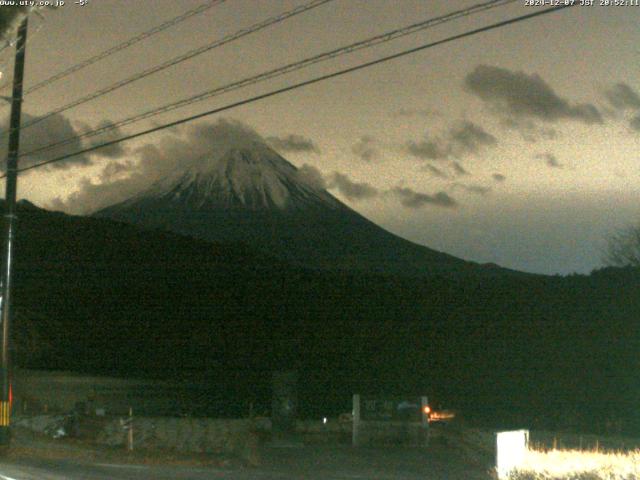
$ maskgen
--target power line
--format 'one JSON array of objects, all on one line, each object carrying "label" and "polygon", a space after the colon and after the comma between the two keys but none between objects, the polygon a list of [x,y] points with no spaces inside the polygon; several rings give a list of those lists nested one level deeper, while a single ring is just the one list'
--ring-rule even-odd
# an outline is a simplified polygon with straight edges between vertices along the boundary
[{"label": "power line", "polygon": [[302,5],[256,24],[248,28],[240,30],[234,33],[214,42],[192,50],[171,60],[150,68],[93,93],[62,106],[32,120],[23,124],[20,129],[25,129],[57,114],[95,99],[148,76],[195,57],[213,49],[231,42],[272,25],[283,21],[289,18],[316,8],[334,0],[313,0],[306,4]]},{"label": "power line", "polygon": [[[2,55],[5,51],[8,48],[14,45],[14,42],[11,40],[5,40],[5,41],[1,47],[0,48],[0,55]],[[3,86],[5,87],[0,87],[0,89],[2,89],[6,88],[7,85]],[[7,61],[6,61],[2,63],[4,64],[2,65],[6,65]]]},{"label": "power line", "polygon": [[[218,113],[284,93],[363,69],[440,45],[523,21],[578,5],[579,4],[567,4],[512,18],[429,43],[351,67],[275,90],[198,114],[183,118],[179,120],[155,127],[110,141],[61,156],[26,167],[18,169],[18,172],[22,172],[65,160],[72,157],[129,140],[170,128]],[[3,174],[0,178],[6,178]]]},{"label": "power line", "polygon": [[21,154],[21,156],[27,156],[46,151],[75,141],[79,139],[102,134],[120,127],[132,124],[148,118],[180,108],[232,91],[293,72],[312,65],[363,49],[368,48],[451,21],[514,2],[518,0],[492,0],[419,22],[362,40],[343,47],[326,52],[250,77],[168,104],[93,130],[88,131]]},{"label": "power line", "polygon": [[15,43],[10,40],[5,40],[0,48],[0,54],[2,54],[5,50],[11,46]]},{"label": "power line", "polygon": [[53,83],[116,53],[180,23],[190,18],[203,13],[208,10],[226,1],[227,0],[210,0],[199,6],[135,36],[119,44],[62,71],[46,79],[41,81],[25,90],[24,95],[27,95]]}]

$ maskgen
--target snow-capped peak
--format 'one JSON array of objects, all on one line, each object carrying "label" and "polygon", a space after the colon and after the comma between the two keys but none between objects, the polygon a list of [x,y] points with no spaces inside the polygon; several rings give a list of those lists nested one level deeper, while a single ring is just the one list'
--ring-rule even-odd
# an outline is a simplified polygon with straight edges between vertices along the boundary
[{"label": "snow-capped peak", "polygon": [[144,198],[160,198],[189,204],[191,208],[240,207],[254,210],[275,208],[281,209],[295,208],[301,204],[322,202],[334,208],[341,204],[327,192],[305,179],[294,166],[263,142],[252,140],[241,146],[235,145],[201,157],[187,166],[179,166],[168,176],[152,185],[150,189],[136,196],[134,201]]}]

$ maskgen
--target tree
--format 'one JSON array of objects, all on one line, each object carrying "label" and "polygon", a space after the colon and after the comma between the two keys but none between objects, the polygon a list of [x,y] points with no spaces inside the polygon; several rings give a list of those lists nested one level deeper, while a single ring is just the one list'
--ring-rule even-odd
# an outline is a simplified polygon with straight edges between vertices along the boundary
[{"label": "tree", "polygon": [[617,231],[607,242],[604,258],[604,262],[610,266],[623,267],[627,266],[636,267],[640,267],[640,225],[623,228]]}]

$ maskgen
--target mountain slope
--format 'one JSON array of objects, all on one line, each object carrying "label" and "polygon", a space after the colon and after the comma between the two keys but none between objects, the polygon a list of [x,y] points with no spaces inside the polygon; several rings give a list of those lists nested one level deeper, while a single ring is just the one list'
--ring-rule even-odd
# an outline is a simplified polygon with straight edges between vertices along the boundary
[{"label": "mountain slope", "polygon": [[243,145],[222,149],[187,166],[179,168],[144,191],[125,201],[96,212],[94,216],[113,219],[153,229],[162,229],[210,241],[243,242],[293,263],[316,268],[419,275],[456,272],[499,271],[503,269],[480,266],[402,239],[377,226],[304,177],[299,170],[261,141],[252,140]]},{"label": "mountain slope", "polygon": [[546,429],[564,428],[571,419],[582,418],[585,428],[594,428],[594,418],[601,419],[614,412],[640,431],[637,409],[640,393],[635,371],[640,333],[636,320],[640,315],[640,271],[609,269],[587,277],[497,276],[490,281],[480,276],[444,276],[420,279],[395,276],[310,271],[291,267],[238,245],[215,244],[101,219],[70,216],[20,204],[16,236],[14,311],[17,315],[10,329],[18,347],[12,356],[16,365],[167,379],[201,378],[212,386],[206,398],[213,414],[245,415],[248,401],[267,407],[271,402],[270,378],[272,370],[297,368],[305,374],[300,386],[300,401],[306,415],[318,418],[343,412],[354,391],[396,395],[400,392],[428,393],[430,397],[479,420],[513,419],[504,428],[546,420]]}]

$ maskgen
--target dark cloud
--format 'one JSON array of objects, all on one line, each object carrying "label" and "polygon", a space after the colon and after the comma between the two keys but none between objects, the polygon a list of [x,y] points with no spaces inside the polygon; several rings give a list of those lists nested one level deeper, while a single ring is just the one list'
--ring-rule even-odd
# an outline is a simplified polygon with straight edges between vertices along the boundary
[{"label": "dark cloud", "polygon": [[320,150],[316,144],[310,139],[300,135],[295,134],[291,134],[284,137],[271,136],[266,138],[267,143],[276,150],[283,152],[289,152],[298,153],[303,152],[320,153]]},{"label": "dark cloud", "polygon": [[463,187],[470,192],[482,195],[484,195],[490,192],[491,192],[491,188],[479,185],[468,185]]},{"label": "dark cloud", "polygon": [[338,172],[334,172],[327,183],[328,188],[336,188],[342,195],[351,200],[359,200],[376,197],[379,193],[378,189],[365,182],[353,182],[346,176]]},{"label": "dark cloud", "polygon": [[[417,192],[409,188],[403,187],[396,187],[390,190],[382,191],[371,185],[365,182],[354,182],[345,175],[337,172],[325,176],[315,167],[308,165],[304,165],[297,170],[302,179],[320,188],[335,189],[346,198],[353,201],[363,200],[377,197],[383,194],[388,195],[392,195],[400,199],[401,204],[405,207],[415,209],[430,205],[446,207],[453,207],[457,206],[457,202],[445,192],[439,192],[433,195]],[[480,193],[480,189],[473,186],[468,188],[475,193]]]},{"label": "dark cloud", "polygon": [[640,109],[640,96],[628,85],[624,83],[618,83],[605,92],[605,96],[612,106],[619,110],[628,109]]},{"label": "dark cloud", "polygon": [[[82,135],[88,132],[95,131],[102,131],[105,133],[97,133],[93,135],[82,137],[82,144],[83,148],[96,147],[100,145],[119,138],[122,136],[122,131],[118,128],[109,120],[104,120],[95,125],[91,125],[84,122],[78,122],[74,124],[78,135]],[[125,154],[126,150],[123,143],[117,143],[105,147],[99,148],[91,152],[90,155],[109,159],[118,158]],[[65,147],[69,150],[69,147]]]},{"label": "dark cloud", "polygon": [[[253,128],[246,124],[233,119],[222,118],[217,121],[210,123],[199,123],[188,126],[177,133],[187,142],[193,144],[197,144],[199,150],[203,150],[208,154],[214,151],[228,150],[230,149],[244,147],[254,142],[263,143],[264,141],[263,137],[259,134]],[[194,161],[202,155],[198,154],[194,158]]]},{"label": "dark cloud", "polygon": [[469,173],[459,162],[455,161],[452,162],[452,167],[455,173],[460,176],[467,175],[469,175]]},{"label": "dark cloud", "polygon": [[[232,120],[222,119],[214,123],[204,123],[187,126],[174,130],[166,135],[157,143],[145,145],[133,151],[127,156],[131,159],[114,161],[105,165],[95,178],[82,178],[79,190],[66,199],[57,198],[50,206],[54,208],[75,213],[89,213],[125,200],[145,189],[177,168],[183,168],[214,152],[245,146],[253,142],[263,142],[262,137],[248,125]],[[320,170],[311,165],[306,164],[296,170],[300,180],[320,189],[335,188],[349,200],[359,200],[373,197],[379,194],[378,190],[367,183],[352,182],[347,176],[337,172],[324,176]]]},{"label": "dark cloud", "polygon": [[[48,151],[25,156],[19,159],[20,167],[26,167],[69,153],[81,150],[84,146],[81,140],[74,137],[79,133],[68,118],[61,114],[56,114],[21,131],[20,140],[20,153],[27,153],[42,148],[59,141],[73,138],[75,139],[67,144]],[[50,165],[46,168],[64,169],[74,165],[88,165],[92,162],[87,155],[79,155]],[[22,112],[23,123],[29,123],[38,118]],[[2,131],[8,131],[8,118],[3,118]],[[0,148],[0,155],[5,158],[7,146],[3,145]]]},{"label": "dark cloud", "polygon": [[[127,159],[117,159],[105,164],[101,171],[92,178],[86,177],[81,180],[79,189],[66,198],[56,198],[48,207],[74,213],[86,214],[125,200],[145,189],[177,168],[183,168],[214,152],[244,146],[252,142],[263,142],[262,137],[254,130],[246,125],[236,121],[221,119],[214,123],[205,123],[186,126],[167,132],[160,140],[153,144],[147,144],[127,153]],[[335,189],[346,198],[355,201],[373,198],[385,194],[391,194],[399,198],[402,204],[409,208],[418,208],[428,205],[447,207],[455,207],[458,203],[444,191],[431,195],[399,187],[390,190],[382,191],[366,182],[356,182],[338,171],[324,176],[319,169],[310,165],[304,165],[297,169],[297,174],[302,181],[321,189]]]},{"label": "dark cloud", "polygon": [[469,185],[460,183],[455,183],[451,184],[453,189],[461,189],[470,193],[481,195],[485,195],[491,192],[491,188],[486,186],[471,184],[473,185]]},{"label": "dark cloud", "polygon": [[[114,129],[107,133],[96,137],[76,138],[87,131],[113,125],[108,121],[104,121],[96,126],[92,126],[88,124],[74,124],[62,114],[57,114],[23,129],[20,138],[20,152],[25,155],[19,158],[19,168],[28,167],[108,141],[119,137],[121,133],[118,129]],[[125,152],[123,144],[116,144],[108,147],[84,154],[72,156],[65,160],[55,162],[42,167],[48,169],[66,169],[76,166],[87,166],[92,164],[95,157],[114,158],[122,156]],[[5,158],[7,153],[7,144],[3,141],[0,145],[0,158]],[[36,117],[23,113],[22,117],[24,123],[31,123]],[[1,122],[0,127],[3,131],[8,131],[8,117],[4,117]],[[70,140],[62,145],[46,150],[36,151],[64,140]]]},{"label": "dark cloud", "polygon": [[592,104],[573,104],[556,94],[552,88],[537,74],[529,75],[523,72],[513,72],[507,69],[485,65],[479,65],[465,77],[465,85],[466,89],[484,101],[493,105],[505,113],[517,116],[535,118],[546,121],[554,121],[570,119],[588,124],[603,123],[603,118],[598,109]]},{"label": "dark cloud", "polygon": [[396,187],[389,191],[399,198],[402,205],[408,208],[416,209],[431,205],[452,208],[457,206],[457,202],[449,195],[442,191],[432,195],[415,191],[406,187]]},{"label": "dark cloud", "polygon": [[455,161],[451,161],[446,163],[436,166],[432,164],[428,163],[423,166],[422,170],[427,172],[431,174],[432,176],[443,179],[450,179],[461,176],[470,175],[459,162]]},{"label": "dark cloud", "polygon": [[380,191],[368,183],[362,182],[355,182],[351,180],[344,174],[337,172],[324,176],[320,170],[313,166],[306,164],[297,170],[298,178],[303,181],[317,188],[324,189],[335,189],[348,199],[355,201],[375,197],[379,195]]},{"label": "dark cloud", "polygon": [[352,152],[365,162],[369,162],[379,157],[379,151],[376,144],[377,144],[376,140],[372,136],[365,135],[360,138],[352,147]]},{"label": "dark cloud", "polygon": [[406,147],[409,154],[420,159],[427,160],[437,160],[446,159],[449,155],[449,151],[441,146],[438,141],[428,140],[418,141],[420,142],[411,141],[407,142]]},{"label": "dark cloud", "polygon": [[146,188],[159,179],[164,177],[176,168],[187,166],[216,151],[244,146],[253,142],[263,142],[262,137],[249,126],[233,120],[222,119],[214,123],[200,123],[174,129],[166,133],[160,140],[153,144],[147,144],[128,153],[129,160],[106,164],[96,178],[83,178],[79,190],[65,199],[57,199],[51,206],[72,213],[86,214],[125,200]]},{"label": "dark cloud", "polygon": [[494,173],[492,176],[493,179],[498,182],[503,182],[506,180],[506,176],[502,174],[498,173]]},{"label": "dark cloud", "polygon": [[558,158],[553,155],[549,155],[547,159],[547,164],[549,167],[556,168],[561,168],[562,166],[562,164],[556,159]]},{"label": "dark cloud", "polygon": [[[390,190],[382,191],[365,182],[354,182],[345,175],[337,172],[325,176],[315,167],[308,165],[303,165],[298,171],[302,179],[320,188],[335,189],[346,198],[353,201],[363,200],[377,197],[383,194],[396,196],[404,207],[415,209],[430,205],[446,207],[457,207],[457,202],[445,192],[439,192],[433,195],[417,192],[407,187],[396,187]],[[469,187],[464,188],[475,193],[480,193],[480,187],[473,186]]]},{"label": "dark cloud", "polygon": [[105,165],[100,173],[99,178],[102,183],[116,180],[124,175],[126,176],[135,166],[133,162],[129,160],[130,161],[114,161],[109,163]]},{"label": "dark cloud", "polygon": [[327,184],[321,171],[312,165],[305,164],[297,169],[297,173],[298,179],[310,185],[315,188],[320,189],[327,189]]},{"label": "dark cloud", "polygon": [[475,153],[484,146],[493,146],[498,143],[496,137],[486,131],[480,126],[470,121],[465,121],[458,125],[452,128],[449,133],[451,145],[454,149],[457,147],[467,153]]},{"label": "dark cloud", "polygon": [[635,116],[630,120],[630,127],[634,130],[640,132],[640,114],[639,114]]},{"label": "dark cloud", "polygon": [[453,208],[457,206],[457,202],[448,194],[444,192],[439,192],[433,195],[419,192],[406,187],[396,187],[382,192],[368,183],[364,183],[354,182],[344,175],[337,172],[332,173],[326,182],[327,188],[335,188],[343,195],[350,200],[362,200],[376,197],[382,194],[392,195],[400,199],[400,203],[407,208],[421,208],[430,205]]},{"label": "dark cloud", "polygon": [[530,143],[534,143],[540,140],[553,140],[559,137],[558,131],[554,128],[547,125],[541,126],[536,122],[531,119],[509,117],[501,120],[501,125],[507,129],[516,131],[521,135],[522,139]]},{"label": "dark cloud", "polygon": [[470,121],[463,121],[449,128],[442,137],[437,137],[432,139],[426,138],[420,141],[408,141],[405,145],[406,151],[411,155],[422,160],[444,160],[476,153],[483,148],[497,145],[498,141],[496,137],[488,132],[478,124]]},{"label": "dark cloud", "polygon": [[549,167],[554,168],[562,168],[563,166],[559,161],[557,157],[553,154],[548,152],[545,153],[536,155],[535,158],[539,159],[543,159]]},{"label": "dark cloud", "polygon": [[425,170],[429,172],[434,176],[440,178],[447,179],[451,177],[441,169],[434,166],[430,164],[426,164],[424,167]]}]

